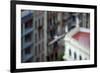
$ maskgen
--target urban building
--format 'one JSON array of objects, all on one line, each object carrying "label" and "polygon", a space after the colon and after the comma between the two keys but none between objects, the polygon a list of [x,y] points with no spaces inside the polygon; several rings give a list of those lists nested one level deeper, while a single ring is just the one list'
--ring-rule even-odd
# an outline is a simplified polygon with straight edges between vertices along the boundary
[{"label": "urban building", "polygon": [[48,58],[47,56],[48,61],[59,61],[63,60],[62,55],[63,57],[64,49],[64,42],[63,38],[65,34],[65,25],[63,21],[63,14],[65,13],[61,12],[54,12],[48,11],[47,14],[48,19],[47,17],[48,20],[47,21],[48,26],[47,24],[48,32],[47,34],[48,38],[47,40],[48,44],[47,50],[48,52]]},{"label": "urban building", "polygon": [[44,11],[34,11],[33,14],[33,27],[34,31],[33,29],[34,34],[33,32],[34,37],[34,41],[33,39],[34,43],[33,50],[34,56],[33,54],[34,58],[33,56],[33,61],[38,62],[42,62],[46,61],[46,57],[47,51],[46,52],[47,48],[47,41],[46,36],[47,38],[46,30],[47,32],[46,28],[47,30],[46,24],[47,26],[46,21],[47,23],[46,18],[46,12]]},{"label": "urban building", "polygon": [[[76,47],[78,42],[78,45],[81,44],[80,40],[76,38],[84,35],[85,34],[86,32],[86,34],[89,40],[89,30],[90,26],[89,19],[89,14],[87,13],[83,13],[65,12],[48,11],[32,10],[22,10],[21,13],[21,49],[22,47],[21,56],[22,56],[21,59],[22,63],[33,62],[41,62],[54,61],[58,61],[71,60],[74,58],[70,56],[73,54],[73,50],[75,50],[74,57],[75,59],[78,56],[77,53],[80,53],[80,59],[83,59],[83,54],[85,57],[85,59],[89,59],[89,50],[90,49],[86,50],[85,49],[90,47],[88,43],[88,47],[83,47],[85,46],[84,45]],[[80,48],[84,50],[85,50],[85,52],[83,51],[79,51]],[[74,44],[75,46],[71,45]],[[86,42],[89,43],[89,41]],[[84,30],[85,32],[83,32]],[[82,48],[86,48],[84,49]],[[71,42],[73,43],[70,43]]]},{"label": "urban building", "polygon": [[29,10],[22,10],[21,13],[21,49],[22,47],[21,52],[21,62],[31,62],[33,58],[32,47],[33,49],[33,12]]},{"label": "urban building", "polygon": [[[90,58],[90,15],[87,13],[78,13],[80,14],[75,13],[74,15],[75,17],[75,22],[76,20],[75,25],[75,27],[74,28],[69,31],[71,32],[66,31],[68,32],[64,38],[65,42],[65,50],[64,57],[63,55],[64,60],[89,60]],[[68,29],[68,25],[65,29],[65,31],[67,27]]]}]

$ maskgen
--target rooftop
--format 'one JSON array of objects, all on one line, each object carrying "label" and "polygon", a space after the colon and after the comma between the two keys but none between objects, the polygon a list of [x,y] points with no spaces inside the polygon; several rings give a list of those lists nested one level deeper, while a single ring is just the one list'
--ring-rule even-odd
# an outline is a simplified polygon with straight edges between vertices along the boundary
[{"label": "rooftop", "polygon": [[75,39],[81,44],[86,47],[89,48],[90,48],[90,33],[88,32],[80,32],[76,33],[73,37]]}]

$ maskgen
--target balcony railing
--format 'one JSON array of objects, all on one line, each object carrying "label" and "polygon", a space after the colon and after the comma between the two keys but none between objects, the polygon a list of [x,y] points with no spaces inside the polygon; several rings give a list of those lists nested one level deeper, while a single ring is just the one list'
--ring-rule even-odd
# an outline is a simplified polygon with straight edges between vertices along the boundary
[{"label": "balcony railing", "polygon": [[33,30],[33,28],[27,28],[29,29],[24,29],[26,30],[22,32],[22,37],[32,32]]},{"label": "balcony railing", "polygon": [[32,53],[28,54],[27,54],[23,56],[23,62],[27,62],[29,59],[33,57]]},{"label": "balcony railing", "polygon": [[23,49],[24,49],[32,45],[33,43],[33,41],[32,41],[25,43],[24,41],[23,44]]}]

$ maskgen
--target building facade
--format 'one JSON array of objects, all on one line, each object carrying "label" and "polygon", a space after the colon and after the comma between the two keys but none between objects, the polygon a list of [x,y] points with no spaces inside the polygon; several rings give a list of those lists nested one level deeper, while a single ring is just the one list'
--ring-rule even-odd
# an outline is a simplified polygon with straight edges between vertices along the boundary
[{"label": "building facade", "polygon": [[[71,45],[68,41],[67,43],[66,40],[68,40],[72,38],[72,40],[74,39],[74,35],[78,33],[81,30],[79,29],[84,30],[84,28],[87,28],[88,31],[90,27],[89,18],[89,14],[85,13],[80,13],[68,12],[64,12],[48,11],[30,10],[22,10],[21,13],[21,49],[22,47],[21,56],[22,56],[21,59],[22,59],[21,62],[38,62],[55,61],[59,61],[70,60],[71,57],[67,55],[71,54],[70,55],[72,54],[72,49],[69,52],[69,50],[70,46],[71,48],[73,47],[73,51],[74,50],[78,50],[74,48],[76,47]],[[78,42],[77,39],[76,41]],[[76,43],[75,45],[77,45]],[[76,55],[75,53],[74,55]],[[87,58],[88,60],[88,57]]]},{"label": "building facade", "polygon": [[28,11],[30,10],[26,11],[22,10],[21,13],[21,62],[31,62],[33,58],[32,47],[33,49],[33,40],[32,42],[33,38],[33,15],[32,11]]},{"label": "building facade", "polygon": [[[90,58],[90,15],[87,13],[78,13],[80,14],[75,13],[74,16],[75,14],[75,27],[69,31],[66,35],[64,39],[65,39],[65,52],[63,58],[66,60],[89,60]],[[68,28],[67,26],[65,29]]]},{"label": "building facade", "polygon": [[46,47],[47,44],[46,39],[47,35],[46,34],[46,28],[47,30],[46,26],[46,22],[45,24],[46,20],[46,15],[45,11],[34,11],[33,14],[33,21],[34,31],[32,32],[34,32],[33,36],[34,34],[34,38],[33,42],[34,40],[34,45],[33,50],[34,54],[33,61],[38,62],[42,62],[46,61],[46,55],[47,51],[46,53],[47,45]]}]

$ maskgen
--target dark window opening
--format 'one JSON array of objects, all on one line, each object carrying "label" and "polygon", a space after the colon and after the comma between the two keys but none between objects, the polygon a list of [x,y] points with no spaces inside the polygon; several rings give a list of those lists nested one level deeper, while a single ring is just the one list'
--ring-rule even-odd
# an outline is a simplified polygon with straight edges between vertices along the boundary
[{"label": "dark window opening", "polygon": [[27,62],[32,62],[33,60],[33,58],[31,58],[25,62],[29,63]]},{"label": "dark window opening", "polygon": [[72,52],[71,54],[71,49],[69,49],[69,56],[71,56]]},{"label": "dark window opening", "polygon": [[28,42],[32,41],[32,34],[31,33],[25,36],[25,42]]},{"label": "dark window opening", "polygon": [[25,53],[26,55],[31,54],[31,47],[29,47],[25,49]]},{"label": "dark window opening", "polygon": [[74,59],[76,60],[77,59],[77,55],[75,51],[74,53]]},{"label": "dark window opening", "polygon": [[36,58],[36,62],[39,62],[40,60],[40,58]]},{"label": "dark window opening", "polygon": [[82,56],[80,54],[79,59],[82,60]]},{"label": "dark window opening", "polygon": [[33,28],[32,27],[33,20],[31,19],[29,20],[25,23],[25,29]]}]

